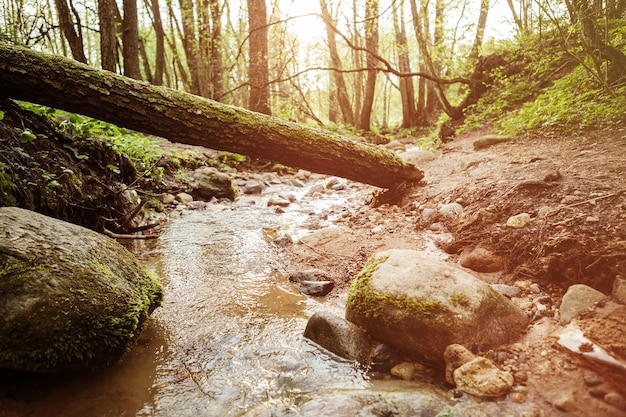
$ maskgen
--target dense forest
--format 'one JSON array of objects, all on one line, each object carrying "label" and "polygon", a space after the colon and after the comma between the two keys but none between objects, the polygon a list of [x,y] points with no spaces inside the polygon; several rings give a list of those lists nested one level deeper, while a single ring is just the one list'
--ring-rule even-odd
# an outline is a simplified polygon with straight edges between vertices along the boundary
[{"label": "dense forest", "polygon": [[[560,91],[575,89],[572,96],[562,92],[559,104],[541,103],[542,108],[553,106],[543,120],[532,120],[533,109],[521,110],[522,118],[497,127],[501,130],[517,131],[573,118],[579,127],[609,123],[623,114],[626,59],[624,54],[626,1],[563,0],[559,2],[539,0],[465,0],[460,2],[417,0],[306,1],[271,0],[225,1],[213,0],[126,0],[119,2],[108,0],[2,0],[0,36],[3,40],[53,54],[67,56],[84,63],[158,85],[174,88],[225,103],[284,118],[330,128],[337,126],[384,133],[399,127],[411,129],[432,126],[447,119],[460,120],[471,114],[480,114],[479,120],[498,116],[520,102],[544,99],[539,94],[556,79],[568,74],[568,79],[556,87]],[[572,116],[570,102],[573,96],[599,102],[602,112],[586,110]],[[488,85],[500,85],[498,100],[485,96]]]}]

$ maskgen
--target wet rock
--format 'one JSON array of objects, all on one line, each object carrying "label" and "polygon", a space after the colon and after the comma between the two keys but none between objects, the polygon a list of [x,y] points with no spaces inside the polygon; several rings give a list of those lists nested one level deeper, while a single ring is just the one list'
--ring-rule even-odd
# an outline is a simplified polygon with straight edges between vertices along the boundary
[{"label": "wet rock", "polygon": [[622,275],[617,275],[613,285],[612,294],[616,302],[623,304],[626,304],[626,280]]},{"label": "wet rock", "polygon": [[335,177],[333,177],[326,182],[325,187],[327,189],[332,189],[333,187],[334,186],[340,183],[339,179]]},{"label": "wet rock", "polygon": [[344,183],[340,183],[333,185],[331,189],[334,191],[341,191],[346,189],[346,184]]},{"label": "wet rock", "polygon": [[463,251],[459,257],[459,263],[464,267],[474,271],[487,273],[500,271],[503,267],[503,258],[495,254],[489,249],[478,246],[479,247],[470,248]]},{"label": "wet rock", "polygon": [[297,285],[300,292],[305,295],[316,296],[325,296],[331,292],[334,287],[334,281],[300,281]]},{"label": "wet rock", "polygon": [[311,269],[307,270],[294,272],[289,274],[289,280],[292,282],[299,283],[305,281],[317,282],[322,281],[329,281],[327,273],[325,271],[318,269]]},{"label": "wet rock", "polygon": [[295,178],[302,181],[308,181],[312,175],[310,171],[299,169],[297,173],[295,174]]},{"label": "wet rock", "polygon": [[343,358],[356,361],[362,364],[367,365],[369,361],[370,352],[372,347],[372,342],[364,330],[343,318],[327,312],[316,312],[309,320],[305,329],[304,336],[331,352]]},{"label": "wet rock", "polygon": [[281,207],[288,207],[291,203],[288,198],[281,196],[272,196],[268,199],[267,204],[268,207],[274,206]]},{"label": "wet rock", "polygon": [[491,135],[487,135],[475,140],[473,143],[474,150],[479,150],[487,148],[496,144],[509,141],[513,139],[511,136]]},{"label": "wet rock", "polygon": [[571,320],[579,314],[587,310],[606,298],[604,294],[588,286],[581,284],[577,284],[569,287],[562,299],[560,307],[560,322],[564,325],[570,323]]},{"label": "wet rock", "polygon": [[403,361],[403,357],[400,353],[395,350],[384,344],[379,344],[375,346],[371,355],[371,360],[370,367],[372,371],[379,372],[389,372],[396,365]]},{"label": "wet rock", "polygon": [[396,249],[378,253],[369,258],[368,262],[352,282],[346,305],[346,318],[364,328],[374,339],[386,344],[406,355],[412,361],[432,364],[441,368],[445,368],[444,351],[448,345],[457,344],[486,349],[514,340],[526,328],[528,321],[526,315],[507,299],[489,286],[466,272],[422,252]]},{"label": "wet rock", "polygon": [[422,220],[426,222],[428,222],[433,216],[436,212],[434,209],[430,208],[425,208],[422,212]]},{"label": "wet rock", "polygon": [[508,393],[513,385],[514,379],[510,373],[499,369],[488,359],[483,357],[477,357],[456,369],[453,374],[455,384],[458,389],[471,395],[487,398],[496,398],[504,395]]},{"label": "wet rock", "polygon": [[209,200],[214,197],[219,198],[224,198],[234,200],[236,196],[237,191],[229,175],[223,173],[212,167],[204,166],[197,169],[193,172],[190,184],[194,198],[200,200]]},{"label": "wet rock", "polygon": [[512,216],[507,220],[506,225],[507,227],[515,229],[521,229],[525,227],[530,223],[531,219],[530,215],[527,213],[523,213],[516,215]]},{"label": "wet rock", "polygon": [[190,194],[182,192],[180,193],[179,193],[175,196],[175,200],[179,202],[181,204],[186,205],[193,201],[193,197]]},{"label": "wet rock", "polygon": [[158,278],[141,264],[132,254],[114,240],[85,228],[15,207],[0,207],[0,290],[0,369],[42,372],[66,372],[102,367],[116,362],[134,343],[148,315],[160,304],[162,288]]},{"label": "wet rock", "polygon": [[325,190],[324,186],[321,184],[316,184],[309,188],[305,195],[307,197],[311,197],[315,195],[316,194],[324,194]]},{"label": "wet rock", "polygon": [[261,194],[266,186],[260,181],[256,180],[250,180],[245,182],[245,184],[243,188],[243,193],[248,195],[252,194],[254,195]]},{"label": "wet rock", "polygon": [[454,385],[454,381],[453,374],[456,369],[474,359],[476,357],[473,353],[463,346],[458,344],[452,344],[447,347],[444,353],[444,359],[446,364],[445,373],[445,379],[449,384]]}]

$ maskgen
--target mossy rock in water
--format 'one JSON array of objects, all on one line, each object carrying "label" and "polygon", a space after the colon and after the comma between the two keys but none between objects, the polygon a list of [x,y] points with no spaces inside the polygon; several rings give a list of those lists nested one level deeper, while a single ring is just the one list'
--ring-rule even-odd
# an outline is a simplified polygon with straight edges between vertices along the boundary
[{"label": "mossy rock in water", "polygon": [[445,364],[443,354],[449,344],[460,344],[468,348],[488,349],[513,340],[525,331],[528,321],[526,315],[507,299],[483,282],[464,271],[422,252],[396,249],[378,253],[372,256],[351,284],[346,305],[346,319],[364,328],[372,338],[396,349],[415,361],[424,362],[443,368]]},{"label": "mossy rock in water", "polygon": [[42,372],[64,372],[103,367],[117,362],[134,343],[147,317],[161,302],[162,288],[158,277],[144,266],[128,251],[114,240],[85,228],[15,207],[2,207],[0,214],[0,369]]}]

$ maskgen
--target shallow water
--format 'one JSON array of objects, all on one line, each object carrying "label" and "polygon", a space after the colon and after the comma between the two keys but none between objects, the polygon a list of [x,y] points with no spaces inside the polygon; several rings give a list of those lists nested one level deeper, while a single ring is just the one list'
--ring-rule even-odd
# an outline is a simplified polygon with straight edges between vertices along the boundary
[{"label": "shallow water", "polygon": [[282,214],[266,206],[266,197],[246,198],[248,204],[225,205],[209,204],[204,210],[179,212],[162,228],[159,240],[135,242],[130,247],[145,264],[161,275],[165,289],[164,304],[153,313],[136,346],[120,364],[104,371],[67,378],[49,376],[37,377],[7,374],[0,377],[8,395],[0,406],[0,416],[236,416],[255,406],[266,404],[270,408],[288,410],[308,394],[333,389],[363,388],[370,385],[364,374],[351,363],[328,355],[302,337],[307,319],[318,309],[341,308],[321,300],[302,296],[287,279],[270,246],[270,236],[304,232],[297,227],[308,220],[311,213],[345,201],[340,193],[312,201],[302,197]]}]

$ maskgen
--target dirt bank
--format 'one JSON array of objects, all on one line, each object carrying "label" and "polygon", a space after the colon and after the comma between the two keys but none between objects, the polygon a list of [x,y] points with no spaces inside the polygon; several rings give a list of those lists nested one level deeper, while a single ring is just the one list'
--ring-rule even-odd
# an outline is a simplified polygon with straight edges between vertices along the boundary
[{"label": "dirt bank", "polygon": [[[609,295],[616,276],[626,274],[626,203],[622,176],[626,151],[626,128],[621,126],[609,131],[592,131],[552,137],[527,137],[493,143],[476,142],[484,132],[474,132],[445,145],[439,150],[437,159],[423,164],[426,176],[421,186],[398,197],[398,204],[375,207],[371,202],[377,190],[360,184],[350,184],[349,189],[354,195],[349,206],[335,207],[309,221],[309,229],[318,229],[322,219],[332,215],[352,230],[336,239],[322,242],[315,246],[299,244],[282,248],[284,270],[316,268],[324,269],[338,284],[331,297],[342,298],[352,278],[372,253],[389,248],[410,248],[429,251],[457,264],[462,252],[480,245],[502,260],[502,271],[494,273],[473,273],[489,283],[509,284],[522,291],[515,301],[534,319],[527,335],[516,344],[483,354],[514,374],[517,382],[510,399],[520,402],[531,401],[545,405],[546,415],[590,416],[595,415],[626,416],[626,407],[614,393],[626,396],[625,372],[596,364],[568,351],[558,344],[558,332],[563,330],[557,318],[562,296],[571,284],[586,284]],[[600,308],[578,323],[593,340],[623,361],[626,336],[626,310],[608,302],[609,313]],[[528,213],[531,221],[520,229],[505,226],[510,216]],[[463,210],[446,216],[438,208],[451,203],[459,203]]]}]

